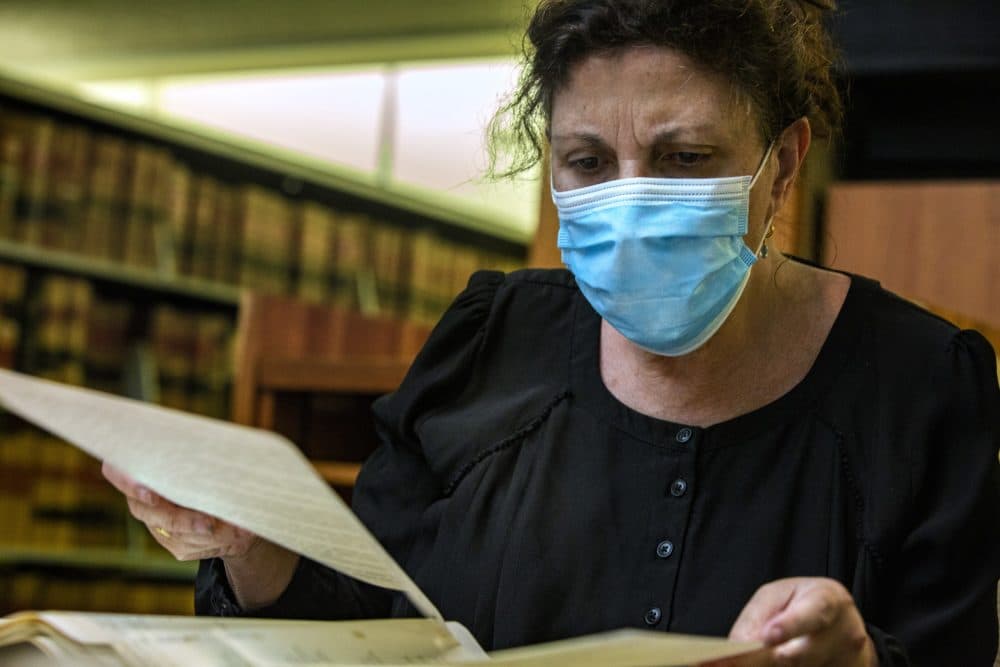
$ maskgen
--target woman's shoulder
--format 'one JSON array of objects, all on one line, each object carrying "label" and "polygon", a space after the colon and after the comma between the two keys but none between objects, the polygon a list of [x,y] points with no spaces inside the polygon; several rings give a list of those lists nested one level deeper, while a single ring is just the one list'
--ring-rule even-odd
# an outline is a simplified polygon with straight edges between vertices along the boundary
[{"label": "woman's shoulder", "polygon": [[941,419],[959,420],[958,413],[978,405],[976,416],[964,415],[964,419],[983,424],[988,413],[1000,408],[1000,396],[997,385],[996,355],[990,344],[979,332],[963,329],[918,304],[882,287],[876,280],[851,274],[851,286],[833,335],[840,370],[825,402],[828,410],[841,415],[851,414],[860,421],[857,431],[910,432],[911,437],[902,439],[911,443],[919,440],[916,432],[930,430]]},{"label": "woman's shoulder", "polygon": [[956,395],[990,397],[996,394],[996,356],[988,341],[976,331],[962,329],[924,307],[885,288],[877,281],[861,275],[845,274],[850,280],[850,288],[824,347],[820,362],[812,371],[823,376],[823,410],[835,423],[856,421],[859,431],[870,431],[875,424],[910,429],[915,423],[932,418],[941,411],[946,411]]},{"label": "woman's shoulder", "polygon": [[926,363],[937,357],[951,353],[956,346],[984,346],[989,349],[989,344],[976,332],[963,330],[943,317],[931,311],[923,304],[906,298],[884,287],[875,279],[856,274],[845,273],[851,283],[837,325],[854,331],[856,343],[884,364],[899,364]]},{"label": "woman's shoulder", "polygon": [[459,293],[438,322],[431,336],[431,343],[436,338],[452,338],[457,330],[462,337],[470,326],[480,333],[507,325],[512,318],[516,320],[515,324],[522,329],[545,326],[553,323],[551,311],[572,302],[579,292],[572,274],[565,270],[528,268],[507,273],[489,270],[481,270],[472,274],[465,289]]},{"label": "woman's shoulder", "polygon": [[507,333],[519,332],[517,336],[503,338],[507,345],[517,345],[538,336],[554,343],[554,337],[570,325],[580,293],[572,275],[568,270],[527,268],[507,273],[492,271],[480,271],[471,276],[468,287],[457,299],[441,322],[446,322],[455,311],[471,311],[479,320],[479,327],[487,339]]},{"label": "woman's shoulder", "polygon": [[[503,430],[502,423],[518,421],[563,390],[568,380],[569,359],[578,291],[569,272],[561,270],[527,269],[506,273],[483,271],[472,274],[468,285],[438,322],[398,390],[377,404],[377,417],[401,422],[400,430],[440,423],[457,432],[481,429]],[[453,428],[455,422],[464,423],[461,429]]]}]

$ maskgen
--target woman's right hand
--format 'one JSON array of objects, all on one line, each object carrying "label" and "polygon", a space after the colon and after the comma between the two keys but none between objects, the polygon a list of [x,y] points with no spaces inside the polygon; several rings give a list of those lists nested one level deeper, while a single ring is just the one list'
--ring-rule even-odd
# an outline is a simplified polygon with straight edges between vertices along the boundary
[{"label": "woman's right hand", "polygon": [[131,514],[146,525],[152,537],[178,560],[187,561],[218,557],[223,558],[238,558],[246,556],[256,545],[260,538],[252,533],[209,515],[176,505],[148,489],[121,471],[104,462],[101,473],[111,484],[125,495]]},{"label": "woman's right hand", "polygon": [[177,505],[158,495],[118,469],[104,462],[101,472],[109,482],[125,495],[132,515],[146,525],[154,539],[179,560],[185,561],[212,558],[223,558],[227,578],[238,603],[245,609],[254,609],[269,605],[276,601],[288,586],[299,562],[297,554],[257,536],[251,532],[206,514]]}]

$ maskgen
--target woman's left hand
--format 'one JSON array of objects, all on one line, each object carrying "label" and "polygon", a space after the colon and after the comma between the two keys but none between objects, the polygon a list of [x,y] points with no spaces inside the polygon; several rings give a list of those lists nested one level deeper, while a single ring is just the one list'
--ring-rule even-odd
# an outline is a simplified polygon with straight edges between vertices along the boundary
[{"label": "woman's left hand", "polygon": [[701,667],[768,667],[774,665],[791,665],[845,667],[879,667],[873,643],[867,633],[864,622],[849,592],[837,581],[825,578],[790,578],[775,581],[760,587],[742,611],[730,633],[730,639],[764,642],[765,648],[748,655],[707,663]]}]

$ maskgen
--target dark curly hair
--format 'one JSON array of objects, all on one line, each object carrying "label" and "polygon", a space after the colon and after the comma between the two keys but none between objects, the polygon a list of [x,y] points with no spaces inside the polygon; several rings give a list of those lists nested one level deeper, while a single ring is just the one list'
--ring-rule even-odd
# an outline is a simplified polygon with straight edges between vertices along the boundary
[{"label": "dark curly hair", "polygon": [[827,137],[838,132],[844,109],[832,73],[837,55],[823,23],[823,12],[834,9],[833,0],[541,0],[531,19],[524,41],[525,66],[518,86],[489,124],[491,175],[503,177],[523,173],[540,161],[544,150],[554,95],[568,81],[571,69],[590,55],[612,52],[636,46],[659,46],[678,50],[704,66],[727,77],[751,103],[757,114],[761,136],[768,143],[793,121],[807,116],[816,136]]}]

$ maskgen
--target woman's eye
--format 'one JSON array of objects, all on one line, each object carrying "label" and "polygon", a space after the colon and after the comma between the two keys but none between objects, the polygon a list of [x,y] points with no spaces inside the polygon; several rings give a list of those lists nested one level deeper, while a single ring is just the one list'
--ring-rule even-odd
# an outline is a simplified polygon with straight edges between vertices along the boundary
[{"label": "woman's eye", "polygon": [[582,171],[591,172],[597,170],[600,166],[600,160],[596,157],[591,156],[572,160],[571,164]]},{"label": "woman's eye", "polygon": [[688,167],[695,166],[703,162],[709,157],[708,154],[684,151],[671,153],[664,156],[662,160],[684,167]]}]

